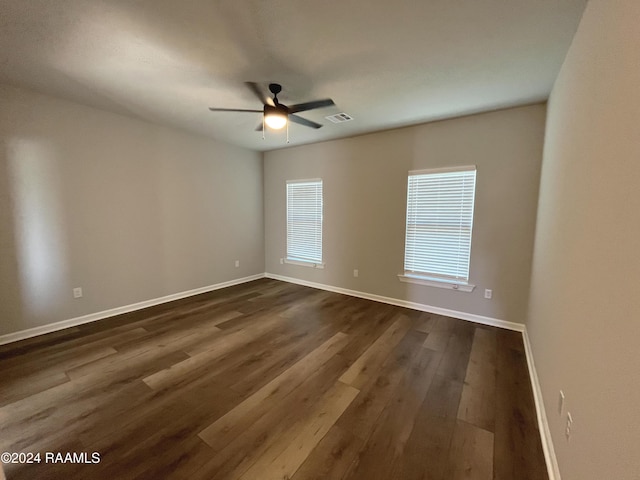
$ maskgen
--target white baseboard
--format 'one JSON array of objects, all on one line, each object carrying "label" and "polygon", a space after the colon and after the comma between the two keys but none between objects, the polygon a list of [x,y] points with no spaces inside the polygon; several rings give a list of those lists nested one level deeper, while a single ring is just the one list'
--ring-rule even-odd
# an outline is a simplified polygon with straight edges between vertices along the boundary
[{"label": "white baseboard", "polygon": [[493,326],[521,332],[524,330],[524,325],[499,319],[433,306],[408,301],[394,298],[327,285],[275,274],[265,273],[265,277],[273,279],[306,286],[365,299],[426,312],[437,314],[470,321],[481,324]]},{"label": "white baseboard", "polygon": [[539,430],[549,478],[549,480],[561,480],[559,468],[548,423],[541,389],[535,365],[530,342],[526,328],[523,330],[523,340],[530,376],[537,416]]},{"label": "white baseboard", "polygon": [[177,293],[128,305],[86,315],[24,330],[0,336],[0,345],[6,344],[45,334],[80,325],[138,310],[184,298],[255,280],[266,277],[264,273],[249,276]]}]

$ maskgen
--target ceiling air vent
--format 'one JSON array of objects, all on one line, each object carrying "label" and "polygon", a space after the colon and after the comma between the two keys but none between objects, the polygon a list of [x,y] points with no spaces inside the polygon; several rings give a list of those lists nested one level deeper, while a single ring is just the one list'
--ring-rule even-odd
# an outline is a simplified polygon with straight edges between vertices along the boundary
[{"label": "ceiling air vent", "polygon": [[340,113],[333,115],[325,117],[327,119],[334,123],[341,123],[353,120],[353,117],[343,112],[344,113]]}]

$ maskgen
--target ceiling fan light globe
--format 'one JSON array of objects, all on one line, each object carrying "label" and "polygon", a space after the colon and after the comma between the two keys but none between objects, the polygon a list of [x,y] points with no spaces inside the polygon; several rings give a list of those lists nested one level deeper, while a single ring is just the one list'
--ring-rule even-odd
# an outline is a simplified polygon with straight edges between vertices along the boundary
[{"label": "ceiling fan light globe", "polygon": [[287,122],[287,118],[285,115],[277,113],[270,113],[265,115],[264,119],[266,124],[269,128],[276,129],[276,130],[281,129],[285,126]]}]

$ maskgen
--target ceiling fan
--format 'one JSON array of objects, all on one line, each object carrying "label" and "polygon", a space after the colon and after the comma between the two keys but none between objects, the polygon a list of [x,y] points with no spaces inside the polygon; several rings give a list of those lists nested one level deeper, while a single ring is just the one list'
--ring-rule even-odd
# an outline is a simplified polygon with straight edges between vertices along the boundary
[{"label": "ceiling fan", "polygon": [[330,99],[319,100],[287,106],[280,103],[277,96],[282,90],[282,85],[274,83],[269,84],[269,90],[273,95],[273,99],[263,93],[259,85],[253,82],[244,82],[247,86],[258,98],[263,104],[263,110],[243,109],[234,109],[210,107],[210,111],[244,112],[263,113],[263,121],[256,129],[256,131],[264,130],[264,124],[273,129],[281,129],[290,122],[316,129],[322,128],[321,124],[308,120],[297,115],[297,113],[334,105],[334,101]]}]

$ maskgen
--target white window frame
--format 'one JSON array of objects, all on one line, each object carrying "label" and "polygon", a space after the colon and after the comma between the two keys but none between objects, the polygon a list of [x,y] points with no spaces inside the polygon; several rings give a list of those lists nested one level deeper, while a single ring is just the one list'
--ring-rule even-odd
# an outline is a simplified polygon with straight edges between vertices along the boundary
[{"label": "white window frame", "polygon": [[[309,179],[287,180],[286,185],[286,254],[284,259],[284,263],[301,266],[316,268],[320,269],[324,268],[323,257],[323,190],[323,180],[320,178]],[[295,228],[295,224],[290,221],[293,213],[291,205],[293,198],[291,189],[297,186],[301,186],[307,184],[319,184],[320,188],[320,197],[307,213],[316,217],[311,221],[319,222],[319,229],[317,226],[308,232],[303,232]],[[319,253],[317,249],[314,256],[312,250],[304,249],[300,250],[300,245],[293,245],[292,238],[296,235],[299,242],[300,236],[305,234],[309,236],[307,241],[319,248]]]},{"label": "white window frame", "polygon": [[[407,195],[405,245],[404,272],[398,276],[399,280],[403,282],[412,283],[467,292],[472,292],[476,286],[469,283],[469,270],[471,258],[471,246],[475,200],[476,170],[475,166],[456,167],[409,171],[407,181]],[[455,206],[465,207],[464,214],[460,216],[461,221],[469,222],[468,247],[466,251],[466,259],[463,257],[462,271],[464,274],[466,261],[466,275],[452,275],[443,273],[444,268],[439,271],[420,271],[408,268],[415,265],[416,259],[411,257],[408,248],[415,249],[416,237],[410,237],[411,227],[415,221],[410,217],[415,215],[417,197],[412,197],[412,177],[450,173],[456,172],[474,172],[471,194],[471,205],[468,204],[468,199],[457,199]],[[467,244],[466,235],[460,235],[464,245],[463,249]],[[458,248],[457,256],[465,255],[465,251]]]}]

